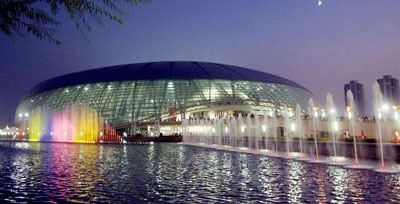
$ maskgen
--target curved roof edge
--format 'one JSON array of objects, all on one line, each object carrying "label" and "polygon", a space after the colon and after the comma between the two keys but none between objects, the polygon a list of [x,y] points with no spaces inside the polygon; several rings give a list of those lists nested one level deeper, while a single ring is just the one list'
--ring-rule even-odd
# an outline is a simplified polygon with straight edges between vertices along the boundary
[{"label": "curved roof edge", "polygon": [[238,81],[252,81],[282,84],[292,86],[303,89],[311,93],[310,91],[297,83],[279,76],[256,70],[230,65],[206,62],[184,61],[162,61],[158,62],[151,62],[128,64],[91,69],[72,73],[52,78],[39,83],[35,86],[21,99],[24,100],[38,94],[60,88],[77,85],[104,82],[118,81],[141,80],[179,79],[185,80],[196,79],[216,79]]}]

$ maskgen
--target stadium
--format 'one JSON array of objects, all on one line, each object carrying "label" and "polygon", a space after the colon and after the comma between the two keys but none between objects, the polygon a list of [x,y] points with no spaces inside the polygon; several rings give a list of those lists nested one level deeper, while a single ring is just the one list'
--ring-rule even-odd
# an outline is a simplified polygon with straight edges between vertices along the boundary
[{"label": "stadium", "polygon": [[299,103],[304,110],[308,105],[308,100],[313,94],[302,86],[290,80],[274,75],[254,70],[236,66],[204,62],[169,61],[129,64],[93,69],[60,76],[41,82],[31,89],[18,106],[15,116],[15,121],[17,125],[28,119],[31,111],[38,107],[46,106],[56,110],[61,110],[74,104],[86,104],[92,109],[97,111],[109,124],[128,135],[142,134],[151,135],[161,133],[165,135],[172,135],[179,132],[179,123],[182,118],[207,118],[212,119],[227,116],[235,116],[239,113],[246,114],[260,113],[274,109],[281,110],[284,106],[293,107]]}]

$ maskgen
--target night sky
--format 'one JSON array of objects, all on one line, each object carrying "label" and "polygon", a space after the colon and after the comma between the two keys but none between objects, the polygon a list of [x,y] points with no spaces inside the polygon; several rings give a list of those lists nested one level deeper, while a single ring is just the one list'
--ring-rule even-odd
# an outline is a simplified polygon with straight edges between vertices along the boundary
[{"label": "night sky", "polygon": [[59,17],[63,24],[57,37],[64,44],[59,47],[46,41],[41,41],[30,37],[16,38],[14,42],[0,33],[0,125],[13,124],[14,113],[19,101],[28,90],[39,82],[56,76],[78,71],[105,66],[130,63],[171,60],[204,61],[236,65],[259,70],[285,77],[303,85],[314,93],[316,98],[324,104],[327,91],[332,93],[336,104],[342,109],[344,105],[343,85],[354,78],[364,84],[368,108],[372,105],[372,82],[386,74],[400,78],[400,1],[396,0],[323,0],[323,4],[319,7],[317,0],[201,0],[176,0],[172,1],[155,0],[151,3],[130,9],[132,14],[125,18],[127,24],[123,25],[108,22],[106,29],[95,26],[94,32],[88,35],[90,44],[66,17]]}]

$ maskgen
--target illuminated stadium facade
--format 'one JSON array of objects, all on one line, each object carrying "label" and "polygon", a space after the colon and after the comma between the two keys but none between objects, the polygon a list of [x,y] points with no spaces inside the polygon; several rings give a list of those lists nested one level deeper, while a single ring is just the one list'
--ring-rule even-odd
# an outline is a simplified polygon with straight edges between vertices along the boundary
[{"label": "illuminated stadium facade", "polygon": [[28,118],[30,112],[37,107],[44,106],[57,110],[61,110],[73,104],[83,103],[95,110],[109,123],[116,127],[127,127],[131,124],[150,123],[177,123],[183,118],[213,118],[241,113],[251,113],[274,109],[281,109],[284,105],[292,107],[298,103],[305,109],[308,105],[308,99],[312,96],[311,92],[294,82],[275,75],[236,66],[212,63],[198,62],[157,62],[130,64],[94,69],[70,74],[54,78],[40,83],[30,90],[18,106],[15,119],[17,125]]}]

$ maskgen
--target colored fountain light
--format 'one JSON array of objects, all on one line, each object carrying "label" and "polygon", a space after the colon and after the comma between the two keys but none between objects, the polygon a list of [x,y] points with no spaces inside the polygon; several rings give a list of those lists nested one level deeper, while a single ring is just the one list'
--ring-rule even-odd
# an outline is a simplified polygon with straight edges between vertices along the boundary
[{"label": "colored fountain light", "polygon": [[[28,120],[20,125],[19,132],[17,136],[17,140],[26,140],[34,142],[44,141],[47,142],[58,142],[81,143],[99,143],[100,141],[107,142],[119,142],[121,138],[112,126],[106,123],[101,115],[96,111],[91,109],[85,104],[66,106],[68,107],[61,111],[53,110],[47,107],[40,106],[32,110]],[[27,130],[28,134],[24,134]]]}]

